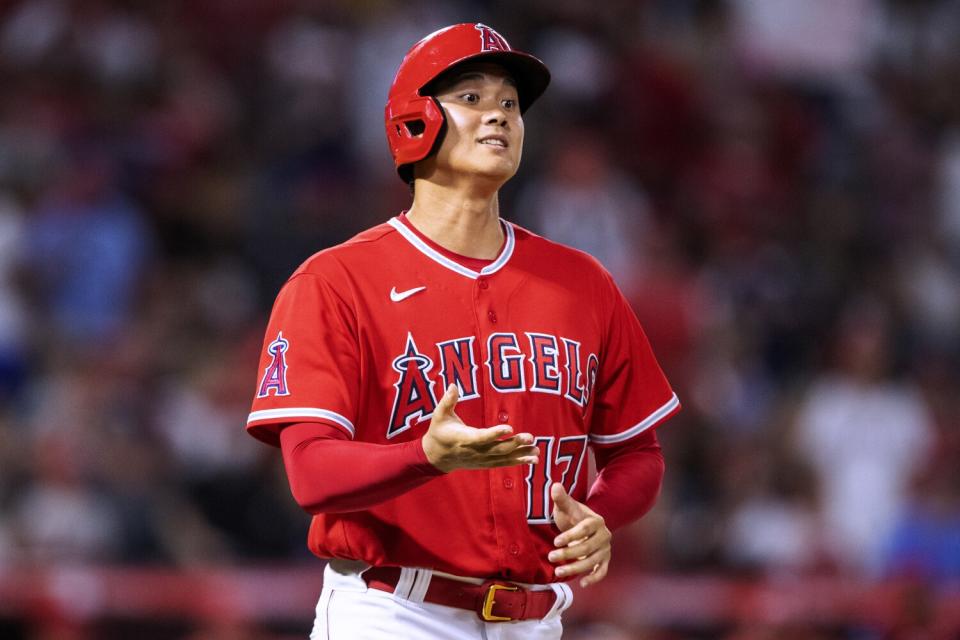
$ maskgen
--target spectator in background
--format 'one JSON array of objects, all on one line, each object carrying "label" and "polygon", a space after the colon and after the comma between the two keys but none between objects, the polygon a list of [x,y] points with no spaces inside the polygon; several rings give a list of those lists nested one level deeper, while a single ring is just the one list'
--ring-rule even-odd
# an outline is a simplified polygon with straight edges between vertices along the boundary
[{"label": "spectator in background", "polygon": [[725,557],[734,568],[761,573],[794,574],[812,570],[820,558],[826,532],[821,527],[812,479],[804,468],[784,452],[776,452],[773,443],[765,442],[756,446],[741,448],[731,453],[729,466],[737,479],[726,493],[736,501],[728,519],[724,540]]},{"label": "spectator in background", "polygon": [[30,214],[27,229],[27,255],[25,261],[36,276],[43,315],[50,320],[51,336],[60,336],[78,345],[103,344],[118,333],[129,322],[136,291],[152,245],[151,233],[141,209],[118,189],[116,160],[106,150],[90,146],[81,146],[65,158],[66,162],[56,180],[52,180],[37,209]]},{"label": "spectator in background", "polygon": [[23,258],[24,230],[23,212],[14,199],[0,190],[0,401],[20,387],[26,375],[26,336],[27,310],[17,283],[17,273]]},{"label": "spectator in background", "polygon": [[113,559],[113,553],[122,547],[121,530],[119,516],[108,499],[91,484],[89,461],[75,454],[79,443],[68,435],[49,433],[43,437],[36,439],[31,455],[33,460],[33,483],[16,499],[13,514],[13,530],[20,557],[39,563],[107,561]]},{"label": "spectator in background", "polygon": [[555,241],[586,251],[598,259],[614,277],[618,284],[628,295],[637,270],[644,260],[638,249],[638,241],[649,225],[649,205],[642,191],[614,165],[599,131],[572,127],[555,135],[565,143],[550,158],[544,175],[521,194],[517,211],[529,219],[536,230]]},{"label": "spectator in background", "polygon": [[915,241],[900,248],[897,263],[896,285],[905,313],[909,315],[912,337],[916,343],[915,347],[918,352],[930,354],[940,352],[951,355],[960,355],[960,333],[956,330],[960,325],[960,272],[950,255],[951,250],[947,237],[937,236]]},{"label": "spectator in background", "polygon": [[942,584],[952,580],[960,580],[960,468],[957,464],[957,452],[944,450],[921,474],[904,506],[894,528],[882,560],[884,575],[913,578],[926,583]]},{"label": "spectator in background", "polygon": [[818,480],[826,534],[832,558],[841,568],[864,574],[875,574],[883,545],[888,538],[904,502],[911,477],[927,459],[932,442],[932,425],[927,403],[910,382],[894,379],[892,368],[892,326],[888,311],[876,300],[856,300],[847,305],[837,326],[834,347],[837,362],[834,370],[822,372],[813,382],[801,405],[796,425],[796,443],[799,453],[813,469]]},{"label": "spectator in background", "polygon": [[960,260],[960,122],[944,138],[938,160],[939,211],[938,230],[948,239],[952,257],[955,261]]}]

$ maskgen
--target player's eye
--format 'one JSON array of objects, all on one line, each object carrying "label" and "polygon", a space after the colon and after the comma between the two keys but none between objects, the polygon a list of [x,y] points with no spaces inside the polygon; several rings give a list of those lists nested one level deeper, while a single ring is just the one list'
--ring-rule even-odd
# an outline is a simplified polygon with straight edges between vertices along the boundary
[{"label": "player's eye", "polygon": [[461,99],[470,104],[475,104],[479,102],[479,95],[475,93],[465,93],[461,95]]},{"label": "player's eye", "polygon": [[512,99],[504,99],[501,103],[504,108],[508,110],[513,110],[516,106],[516,101]]}]

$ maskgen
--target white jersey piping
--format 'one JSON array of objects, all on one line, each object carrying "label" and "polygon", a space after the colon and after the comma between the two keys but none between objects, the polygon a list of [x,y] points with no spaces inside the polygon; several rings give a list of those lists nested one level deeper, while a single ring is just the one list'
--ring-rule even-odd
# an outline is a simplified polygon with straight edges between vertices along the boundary
[{"label": "white jersey piping", "polygon": [[468,268],[445,256],[428,245],[396,217],[389,219],[388,224],[395,228],[412,246],[432,260],[453,271],[472,279],[476,279],[481,276],[493,274],[504,266],[509,260],[512,255],[515,245],[515,235],[512,223],[502,220],[506,238],[504,249],[496,259],[478,272]]},{"label": "white jersey piping", "polygon": [[351,421],[338,413],[323,409],[298,407],[300,408],[284,408],[260,410],[251,412],[248,417],[247,426],[258,421],[268,420],[306,418],[322,418],[334,422],[348,431],[351,437],[355,437],[355,428]]},{"label": "white jersey piping", "polygon": [[663,405],[652,413],[645,419],[633,426],[619,433],[606,435],[596,434],[590,434],[588,439],[599,444],[609,444],[621,442],[628,440],[655,425],[676,409],[679,405],[679,400],[675,392],[671,398]]}]

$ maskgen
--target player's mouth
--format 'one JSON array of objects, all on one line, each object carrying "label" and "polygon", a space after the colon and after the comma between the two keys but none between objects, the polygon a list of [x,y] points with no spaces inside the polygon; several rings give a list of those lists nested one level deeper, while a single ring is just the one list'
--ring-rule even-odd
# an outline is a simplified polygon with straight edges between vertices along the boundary
[{"label": "player's mouth", "polygon": [[509,147],[509,143],[507,137],[502,135],[495,134],[482,137],[478,140],[478,143],[499,148],[503,148],[505,149]]}]

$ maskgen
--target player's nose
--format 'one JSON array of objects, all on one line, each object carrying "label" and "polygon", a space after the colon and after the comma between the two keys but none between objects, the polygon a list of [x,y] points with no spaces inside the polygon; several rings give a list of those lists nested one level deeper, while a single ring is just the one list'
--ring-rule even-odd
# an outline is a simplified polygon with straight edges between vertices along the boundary
[{"label": "player's nose", "polygon": [[482,117],[483,124],[502,126],[507,126],[509,119],[509,115],[507,110],[500,99],[496,99],[487,101]]},{"label": "player's nose", "polygon": [[489,111],[484,115],[483,123],[487,125],[502,126],[506,126],[507,122],[506,114],[501,107]]}]

